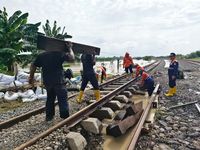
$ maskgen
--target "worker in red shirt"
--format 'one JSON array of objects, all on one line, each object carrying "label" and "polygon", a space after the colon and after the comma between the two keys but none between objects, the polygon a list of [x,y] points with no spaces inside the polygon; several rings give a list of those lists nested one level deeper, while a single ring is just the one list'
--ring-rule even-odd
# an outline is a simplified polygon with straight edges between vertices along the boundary
[{"label": "worker in red shirt", "polygon": [[124,67],[127,74],[130,72],[132,75],[133,77],[133,70],[132,69],[134,64],[132,58],[129,54],[127,51],[123,60],[123,69]]},{"label": "worker in red shirt", "polygon": [[141,80],[141,85],[140,86],[145,88],[146,90],[147,88],[148,95],[151,96],[153,92],[154,88],[154,81],[152,77],[146,72],[144,70],[140,69],[139,74],[140,74],[142,79]]},{"label": "worker in red shirt", "polygon": [[140,69],[144,70],[144,67],[143,67],[138,64],[137,63],[134,67],[136,68],[136,73],[135,77],[138,77],[140,74]]}]

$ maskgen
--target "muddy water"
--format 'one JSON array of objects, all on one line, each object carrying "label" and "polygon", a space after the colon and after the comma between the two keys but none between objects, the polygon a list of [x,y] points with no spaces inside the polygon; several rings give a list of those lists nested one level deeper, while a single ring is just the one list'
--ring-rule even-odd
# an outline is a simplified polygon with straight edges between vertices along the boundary
[{"label": "muddy water", "polygon": [[[126,132],[127,133],[121,136],[116,138],[111,136],[105,135],[104,136],[105,142],[104,140],[103,149],[106,150],[126,150],[131,140],[131,133],[134,128],[134,127],[131,128]],[[145,95],[146,96],[140,95],[134,95],[132,98],[132,99],[135,104],[138,103],[142,101],[143,103],[143,108],[146,107],[148,100],[147,96]]]}]

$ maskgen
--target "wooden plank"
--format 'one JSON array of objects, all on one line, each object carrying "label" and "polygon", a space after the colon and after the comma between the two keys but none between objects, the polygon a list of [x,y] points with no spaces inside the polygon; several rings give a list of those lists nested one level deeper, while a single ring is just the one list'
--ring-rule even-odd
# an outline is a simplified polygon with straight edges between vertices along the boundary
[{"label": "wooden plank", "polygon": [[37,48],[42,50],[49,51],[65,51],[65,52],[69,51],[69,43],[72,43],[72,48],[74,52],[75,53],[79,53],[83,54],[84,53],[91,54],[100,55],[100,48],[83,44],[78,43],[74,42],[67,41],[50,37],[45,36],[40,34],[38,34],[37,41]]}]

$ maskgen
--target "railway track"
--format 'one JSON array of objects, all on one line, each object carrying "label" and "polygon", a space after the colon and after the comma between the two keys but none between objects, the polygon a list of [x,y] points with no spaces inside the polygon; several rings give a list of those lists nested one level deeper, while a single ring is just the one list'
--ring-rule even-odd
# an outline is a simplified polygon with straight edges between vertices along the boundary
[{"label": "railway track", "polygon": [[[68,118],[57,123],[53,126],[52,126],[45,131],[39,134],[30,140],[28,141],[16,148],[17,150],[20,149],[24,149],[28,147],[29,147],[37,142],[42,138],[46,137],[47,136],[58,129],[64,126],[67,130],[69,129],[80,122],[95,111],[103,106],[114,98],[121,93],[127,93],[123,91],[131,91],[131,89],[130,87],[135,83],[137,79],[127,80],[126,77],[126,75],[122,75],[122,76],[116,78],[105,83],[101,85],[101,89],[105,91],[105,90],[107,91],[102,93],[106,94],[100,99],[100,101],[93,103],[81,110],[72,115]],[[156,64],[152,64],[145,67],[148,68],[145,70],[150,71],[156,67],[160,63],[154,63]],[[119,88],[114,88],[111,86],[109,85],[117,85],[118,87]],[[152,102],[155,97],[151,98]],[[113,91],[109,91],[108,93],[108,89]],[[143,112],[148,112],[147,110]],[[154,93],[156,92],[155,90]]]},{"label": "railway track", "polygon": [[191,60],[187,60],[187,62],[188,62],[195,65],[200,66],[200,61]]}]

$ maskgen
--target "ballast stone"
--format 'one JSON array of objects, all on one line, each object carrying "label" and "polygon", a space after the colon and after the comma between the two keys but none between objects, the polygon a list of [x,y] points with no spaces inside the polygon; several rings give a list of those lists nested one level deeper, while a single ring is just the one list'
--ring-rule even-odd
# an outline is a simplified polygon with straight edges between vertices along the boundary
[{"label": "ballast stone", "polygon": [[69,132],[66,136],[68,142],[71,149],[74,150],[82,150],[86,147],[87,143],[85,138],[79,133],[73,132]]},{"label": "ballast stone", "polygon": [[96,118],[89,118],[87,119],[82,121],[81,124],[85,130],[95,134],[99,134],[101,132],[102,126],[101,122]]}]

